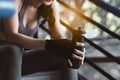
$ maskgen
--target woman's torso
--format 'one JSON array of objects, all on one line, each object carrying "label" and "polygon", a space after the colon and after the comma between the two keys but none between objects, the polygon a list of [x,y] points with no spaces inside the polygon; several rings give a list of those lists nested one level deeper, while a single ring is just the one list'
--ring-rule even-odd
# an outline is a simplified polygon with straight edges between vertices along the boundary
[{"label": "woman's torso", "polygon": [[[22,6],[20,8],[18,15],[19,23],[19,27],[18,32],[25,35],[32,37],[36,37],[36,33],[38,32],[39,25],[41,24],[44,19],[44,18],[39,15],[37,15],[37,10],[35,13],[35,10],[32,10],[31,12],[31,8],[28,7],[28,1],[26,0],[21,0],[22,2]],[[3,28],[4,25],[2,23],[2,19],[0,19],[0,32],[3,32],[4,31]]]},{"label": "woman's torso", "polygon": [[28,36],[35,37],[35,36],[38,31],[39,26],[42,22],[43,20],[42,16],[41,18],[39,13],[38,15],[38,11],[30,7],[28,7],[28,2],[29,1],[25,0],[23,2],[23,4],[20,10],[18,16],[19,14],[19,31],[18,29],[19,33],[20,33],[24,34]]}]

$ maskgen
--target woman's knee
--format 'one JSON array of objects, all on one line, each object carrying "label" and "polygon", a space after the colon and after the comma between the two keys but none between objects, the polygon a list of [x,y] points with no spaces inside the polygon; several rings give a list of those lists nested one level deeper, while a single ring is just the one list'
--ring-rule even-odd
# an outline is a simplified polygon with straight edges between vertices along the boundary
[{"label": "woman's knee", "polygon": [[15,45],[4,45],[3,49],[3,53],[1,54],[4,54],[5,57],[10,58],[17,58],[17,59],[21,57],[22,57],[22,50],[19,46]]}]

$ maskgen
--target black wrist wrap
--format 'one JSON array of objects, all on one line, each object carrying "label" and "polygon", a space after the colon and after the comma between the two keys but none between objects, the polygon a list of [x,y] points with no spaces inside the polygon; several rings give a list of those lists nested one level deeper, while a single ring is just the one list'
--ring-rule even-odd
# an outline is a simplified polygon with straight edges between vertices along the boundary
[{"label": "black wrist wrap", "polygon": [[56,53],[57,54],[58,54],[64,57],[65,58],[69,58],[72,54],[76,45],[75,42],[70,41],[72,40],[63,39],[60,39],[56,40],[46,40],[46,50],[49,50]]}]

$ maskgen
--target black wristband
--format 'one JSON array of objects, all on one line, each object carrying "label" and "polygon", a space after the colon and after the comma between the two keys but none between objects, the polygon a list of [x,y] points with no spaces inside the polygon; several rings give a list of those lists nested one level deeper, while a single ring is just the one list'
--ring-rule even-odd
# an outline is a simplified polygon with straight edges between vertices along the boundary
[{"label": "black wristband", "polygon": [[46,50],[49,50],[64,57],[65,58],[69,58],[72,54],[76,45],[76,43],[71,41],[72,40],[63,39],[59,39],[57,40],[46,40],[46,47],[45,45]]}]

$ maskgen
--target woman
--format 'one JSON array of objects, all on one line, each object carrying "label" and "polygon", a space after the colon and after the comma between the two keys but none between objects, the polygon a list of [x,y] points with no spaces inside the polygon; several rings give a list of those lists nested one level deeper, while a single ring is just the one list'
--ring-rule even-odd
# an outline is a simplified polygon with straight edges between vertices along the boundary
[{"label": "woman", "polygon": [[[6,42],[2,42],[2,44],[0,48],[0,56],[1,58],[4,63],[2,64],[3,68],[2,66],[1,80],[20,80],[21,78],[21,62],[23,62],[22,65],[22,74],[24,75],[30,73],[36,72],[37,71],[41,71],[48,70],[55,66],[63,64],[65,61],[66,60],[69,64],[69,66],[72,66],[72,63],[70,59],[69,58],[71,57],[77,60],[81,61],[81,63],[83,63],[84,57],[84,52],[78,51],[80,50],[75,49],[75,46],[82,46],[85,44],[77,42],[75,43],[74,43],[70,40],[64,39],[64,37],[62,33],[59,28],[60,26],[58,10],[58,4],[56,0],[14,0],[17,6],[15,14],[10,18],[8,19],[1,20],[1,24],[2,23],[0,26],[2,31],[1,34],[1,40]],[[41,40],[36,38],[36,34],[38,31],[38,27],[41,23],[43,18],[47,20],[49,24],[50,32],[51,30],[52,38],[55,40]],[[26,50],[26,49],[30,49],[31,50]],[[8,65],[9,63],[9,66],[5,66]],[[3,58],[4,56],[4,59],[2,59]],[[23,58],[22,56],[23,54]]]}]

